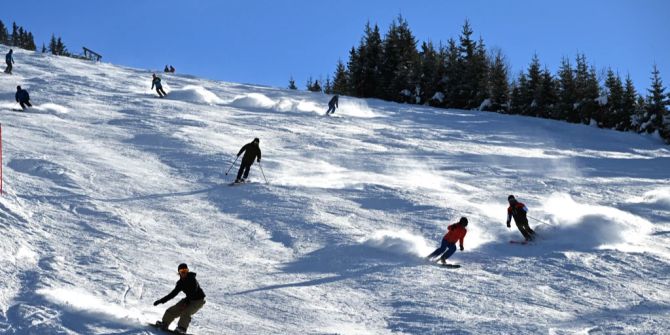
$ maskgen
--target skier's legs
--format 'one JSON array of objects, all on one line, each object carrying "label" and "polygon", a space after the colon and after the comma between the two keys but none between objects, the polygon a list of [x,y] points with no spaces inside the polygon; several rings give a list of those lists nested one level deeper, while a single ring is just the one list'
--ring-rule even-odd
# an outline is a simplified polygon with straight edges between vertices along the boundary
[{"label": "skier's legs", "polygon": [[26,106],[24,101],[20,101],[19,103],[21,107],[21,108],[25,110]]},{"label": "skier's legs", "polygon": [[180,327],[184,329],[188,329],[188,327],[191,321],[191,316],[193,315],[204,306],[206,300],[202,299],[200,300],[190,301],[185,309],[181,312],[178,323],[178,327]]},{"label": "skier's legs", "polygon": [[163,95],[164,96],[168,95],[167,94],[163,89],[161,86],[159,89],[160,91]]},{"label": "skier's legs", "polygon": [[452,256],[456,250],[456,244],[454,243],[449,243],[448,246],[447,252],[442,255],[441,260],[445,260]]},{"label": "skier's legs", "polygon": [[12,63],[10,62],[7,63],[7,67],[5,71],[5,72],[11,74],[13,67]]},{"label": "skier's legs", "polygon": [[240,180],[244,171],[245,167],[245,165],[246,164],[242,163],[239,168],[237,175],[236,180]]},{"label": "skier's legs", "polygon": [[326,113],[327,114],[331,113],[331,111],[334,112],[335,110],[334,106],[329,106],[329,107]]},{"label": "skier's legs", "polygon": [[25,105],[29,106],[27,107],[32,107],[32,105],[29,101],[25,101]]},{"label": "skier's legs", "polygon": [[429,259],[440,255],[443,253],[444,253],[448,246],[448,242],[447,241],[443,239],[440,247],[439,247],[432,253],[429,256],[425,257]]},{"label": "skier's legs", "polygon": [[250,168],[252,164],[250,164],[246,166],[243,177],[245,179],[247,179],[250,171]]},{"label": "skier's legs", "polygon": [[162,320],[163,326],[168,327],[172,321],[181,315],[188,305],[183,300],[181,301],[167,309],[164,314]]},{"label": "skier's legs", "polygon": [[525,224],[525,227],[523,222],[520,223],[515,221],[516,225],[518,229],[522,234],[526,240],[528,240],[532,239],[532,237],[530,233],[526,230],[527,225],[527,221]]}]

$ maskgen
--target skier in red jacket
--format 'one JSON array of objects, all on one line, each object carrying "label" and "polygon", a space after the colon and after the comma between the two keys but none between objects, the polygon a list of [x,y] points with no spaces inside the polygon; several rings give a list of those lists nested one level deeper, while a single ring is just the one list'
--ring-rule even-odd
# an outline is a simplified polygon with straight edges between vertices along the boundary
[{"label": "skier in red jacket", "polygon": [[441,246],[428,256],[426,258],[427,260],[431,260],[435,257],[441,255],[440,260],[441,264],[446,264],[446,260],[456,251],[456,242],[460,242],[460,250],[463,251],[464,250],[463,241],[468,229],[464,228],[468,225],[468,221],[466,217],[461,217],[458,223],[453,224],[448,226],[448,232],[444,236],[442,240]]},{"label": "skier in red jacket", "polygon": [[509,229],[511,226],[511,220],[513,217],[517,227],[524,237],[526,241],[532,241],[535,236],[535,232],[530,228],[527,217],[528,208],[522,203],[517,201],[514,195],[509,195],[508,200],[510,206],[507,208],[508,215],[506,224]]}]

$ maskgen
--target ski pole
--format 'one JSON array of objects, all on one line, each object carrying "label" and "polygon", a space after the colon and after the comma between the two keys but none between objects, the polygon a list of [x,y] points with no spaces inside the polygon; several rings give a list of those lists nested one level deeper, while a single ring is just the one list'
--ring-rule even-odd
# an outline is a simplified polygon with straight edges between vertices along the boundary
[{"label": "ski pole", "polygon": [[236,162],[239,157],[240,156],[237,156],[234,161],[226,172],[225,175],[228,175],[229,172],[232,168]]},{"label": "ski pole", "polygon": [[546,222],[542,221],[531,216],[527,215],[527,217],[528,217],[543,224],[547,224]]},{"label": "ski pole", "polygon": [[261,164],[259,160],[258,164],[259,162],[259,166],[263,176],[266,182],[267,185],[268,183],[268,182],[266,178]]}]

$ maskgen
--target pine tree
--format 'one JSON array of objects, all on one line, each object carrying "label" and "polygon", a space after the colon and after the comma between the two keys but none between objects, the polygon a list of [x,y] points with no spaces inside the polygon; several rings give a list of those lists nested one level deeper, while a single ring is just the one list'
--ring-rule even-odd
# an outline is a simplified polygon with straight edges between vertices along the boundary
[{"label": "pine tree", "polygon": [[20,45],[17,43],[20,41],[18,29],[16,22],[13,22],[12,27],[12,33],[10,37],[10,45],[12,46],[16,46]]},{"label": "pine tree", "polygon": [[9,35],[6,27],[2,21],[0,19],[0,44],[10,45],[9,44]]},{"label": "pine tree", "polygon": [[617,130],[626,131],[634,129],[632,124],[633,118],[635,114],[637,106],[636,102],[637,94],[630,75],[627,75],[621,104],[621,112],[615,126]]},{"label": "pine tree", "polygon": [[459,91],[463,77],[463,68],[461,64],[460,52],[455,40],[449,39],[447,44],[445,62],[445,73],[441,82],[443,83],[443,92],[445,96],[445,100],[442,106],[448,108],[463,108],[465,105],[463,94]]},{"label": "pine tree", "polygon": [[579,122],[579,116],[576,111],[576,91],[574,70],[568,58],[563,58],[558,73],[558,80],[557,84],[558,96],[558,102],[553,117],[554,119],[563,120],[573,123]]},{"label": "pine tree", "polygon": [[327,94],[332,94],[333,92],[333,86],[329,76],[327,76],[326,79],[325,83],[323,87],[323,92]]},{"label": "pine tree", "polygon": [[430,99],[434,97],[439,88],[439,82],[443,74],[439,73],[439,65],[440,61],[438,53],[431,42],[421,44],[421,51],[419,54],[420,64],[419,85],[419,104],[427,103]]},{"label": "pine tree", "polygon": [[618,128],[618,126],[622,121],[624,112],[623,111],[624,88],[619,75],[614,73],[612,69],[608,67],[607,76],[604,85],[605,85],[607,101],[606,108],[604,108],[605,113],[598,116],[598,124],[600,127],[612,129],[613,128]]},{"label": "pine tree", "polygon": [[488,97],[490,104],[483,109],[497,112],[506,113],[509,111],[509,105],[510,93],[508,79],[508,64],[501,50],[497,49],[492,53],[489,67],[490,69],[488,79]]},{"label": "pine tree", "polygon": [[542,76],[541,67],[538,55],[534,54],[529,67],[527,75],[528,80],[527,85],[526,106],[522,110],[522,114],[526,115],[539,116],[539,110],[544,106],[540,106],[542,98],[541,95]]},{"label": "pine tree", "polygon": [[43,54],[47,52],[47,49],[44,43],[43,43],[41,51],[42,54],[43,52]]},{"label": "pine tree", "polygon": [[362,97],[374,97],[378,95],[380,91],[380,80],[379,69],[381,65],[383,53],[382,42],[378,26],[376,25],[372,29],[368,23],[365,28],[365,35],[359,49],[359,54],[361,57],[361,66],[360,91],[358,95]]},{"label": "pine tree", "polygon": [[670,128],[668,122],[670,122],[670,116],[667,107],[669,103],[660,76],[660,72],[655,63],[652,72],[652,85],[648,92],[646,104],[646,110],[647,118],[642,130],[648,133],[659,131],[659,135],[667,141],[670,141]]},{"label": "pine tree", "polygon": [[54,34],[52,34],[49,44],[48,48],[50,53],[54,55],[58,55],[57,45],[57,41]]},{"label": "pine tree", "polygon": [[25,49],[33,51],[37,50],[36,49],[36,45],[34,41],[34,37],[32,33],[30,32],[28,32],[26,38],[26,42]]},{"label": "pine tree", "polygon": [[297,86],[296,86],[294,78],[291,76],[289,80],[289,84],[288,89],[295,90],[297,90]]},{"label": "pine tree", "polygon": [[399,102],[416,102],[416,88],[418,84],[418,78],[419,58],[416,46],[416,40],[412,33],[406,20],[399,16],[391,25],[383,43],[384,56],[380,70],[381,84],[382,85],[381,96],[384,99]]},{"label": "pine tree", "polygon": [[584,54],[579,54],[576,59],[575,80],[577,112],[581,123],[589,124],[593,116],[596,112],[599,106],[596,100],[599,98],[599,86],[595,69],[593,66],[589,68]]},{"label": "pine tree", "polygon": [[554,114],[554,110],[558,102],[557,84],[554,78],[548,68],[545,68],[541,75],[541,79],[539,91],[536,95],[537,103],[537,111],[535,115],[544,118],[550,118]]},{"label": "pine tree", "polygon": [[308,82],[307,80],[306,86],[307,90],[311,92],[321,92],[322,90],[321,85],[320,85],[318,80],[313,81],[312,77],[309,77]]},{"label": "pine tree", "polygon": [[349,94],[349,90],[348,79],[349,75],[347,70],[344,64],[340,59],[338,61],[335,72],[333,83],[333,93],[342,95]]}]

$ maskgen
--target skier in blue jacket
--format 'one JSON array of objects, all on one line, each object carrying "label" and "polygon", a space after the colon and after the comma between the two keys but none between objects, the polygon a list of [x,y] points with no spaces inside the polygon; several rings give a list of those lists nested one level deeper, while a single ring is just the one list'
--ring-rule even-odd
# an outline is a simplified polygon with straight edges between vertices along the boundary
[{"label": "skier in blue jacket", "polygon": [[11,48],[8,53],[6,55],[6,62],[7,66],[4,72],[10,74],[12,74],[12,70],[14,62],[13,57],[13,51]]},{"label": "skier in blue jacket", "polygon": [[161,80],[156,74],[153,74],[152,84],[151,88],[152,90],[155,86],[158,94],[161,98],[167,95],[165,91],[164,91],[162,87]]}]

